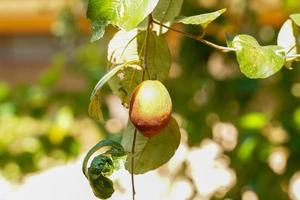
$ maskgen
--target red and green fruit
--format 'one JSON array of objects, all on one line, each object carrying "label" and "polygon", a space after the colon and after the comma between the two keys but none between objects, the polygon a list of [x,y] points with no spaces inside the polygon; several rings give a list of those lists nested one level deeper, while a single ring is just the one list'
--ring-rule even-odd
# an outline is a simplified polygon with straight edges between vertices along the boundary
[{"label": "red and green fruit", "polygon": [[159,81],[155,80],[146,80],[137,86],[132,95],[130,102],[130,108],[129,113],[131,121],[138,130],[145,136],[150,137],[159,133],[167,126],[171,118],[172,107],[172,103],[171,98],[167,90],[163,84]]}]

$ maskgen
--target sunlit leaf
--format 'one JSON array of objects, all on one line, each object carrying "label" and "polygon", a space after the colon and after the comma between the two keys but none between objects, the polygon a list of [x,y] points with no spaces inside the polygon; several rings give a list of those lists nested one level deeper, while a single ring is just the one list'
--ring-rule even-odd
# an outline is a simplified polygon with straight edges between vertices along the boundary
[{"label": "sunlit leaf", "polygon": [[292,21],[289,19],[285,21],[285,22],[282,26],[278,34],[277,41],[277,45],[283,47],[285,51],[286,55],[290,55],[297,54],[296,41],[296,37],[295,35]]},{"label": "sunlit leaf", "polygon": [[160,0],[153,12],[152,14],[154,19],[155,19],[162,23],[167,22],[172,22],[173,20],[179,13],[180,12],[183,1],[184,0]]},{"label": "sunlit leaf", "polygon": [[[183,1],[184,0],[160,0],[153,12],[152,14],[153,18],[163,24],[169,25],[173,22],[175,18],[180,12]],[[154,25],[153,30],[154,30],[160,33],[164,33],[168,31],[168,29],[162,27],[155,24]]]},{"label": "sunlit leaf", "polygon": [[[137,136],[136,141],[134,159],[134,174],[141,174],[149,171],[159,167],[169,161],[174,154],[178,147],[180,142],[180,133],[178,125],[175,119],[171,119],[167,127],[160,133],[150,138],[144,137],[141,133],[137,132]],[[126,152],[131,152],[131,148],[133,139],[134,127],[130,123],[123,136],[122,143]],[[131,171],[131,156],[128,156],[125,166],[128,171]]]},{"label": "sunlit leaf", "polygon": [[209,24],[217,18],[226,11],[226,9],[222,9],[217,11],[209,13],[208,13],[192,16],[187,17],[183,16],[179,16],[176,20],[178,22],[186,24],[200,25],[203,27],[201,28],[206,28],[208,24]]},{"label": "sunlit leaf", "polygon": [[121,5],[124,10],[124,11],[123,15],[119,15],[122,16],[117,20],[117,24],[114,25],[118,25],[126,30],[129,30],[136,27],[138,24],[152,12],[156,6],[159,0],[121,0]]},{"label": "sunlit leaf", "polygon": [[99,39],[104,35],[105,27],[109,24],[115,25],[126,30],[132,29],[138,25],[148,14],[152,12],[159,0],[89,0],[88,5],[87,16],[91,21],[93,34],[92,35],[91,42]]},{"label": "sunlit leaf", "polygon": [[103,122],[103,115],[101,107],[100,96],[99,94],[96,94],[92,96],[90,102],[88,109],[88,112],[91,117],[98,121]]},{"label": "sunlit leaf", "polygon": [[299,26],[300,26],[300,14],[294,14],[290,15],[290,17],[294,22],[296,24]]},{"label": "sunlit leaf", "polygon": [[[180,12],[183,1],[184,0],[160,0],[155,8],[152,13],[152,15],[153,19],[163,24],[167,25],[171,25],[175,18]],[[169,30],[168,29],[154,23],[153,25],[152,23],[152,30],[157,32],[160,35],[165,33]],[[138,28],[141,29],[145,30],[147,27],[148,19],[147,21],[147,17],[144,21],[139,24]]]},{"label": "sunlit leaf", "polygon": [[285,62],[285,53],[283,48],[275,45],[269,46],[260,46],[254,37],[247,35],[236,35],[232,43],[233,47],[237,49],[236,53],[238,64],[239,62],[241,72],[249,78],[257,79],[260,78],[266,78],[272,75],[277,72],[281,69]]},{"label": "sunlit leaf", "polygon": [[107,55],[107,59],[112,63],[124,63],[131,60],[139,60],[139,51],[137,37],[139,33],[137,29],[132,29],[134,30],[128,31],[120,30],[120,31],[116,33],[112,39],[110,41],[108,45]]}]

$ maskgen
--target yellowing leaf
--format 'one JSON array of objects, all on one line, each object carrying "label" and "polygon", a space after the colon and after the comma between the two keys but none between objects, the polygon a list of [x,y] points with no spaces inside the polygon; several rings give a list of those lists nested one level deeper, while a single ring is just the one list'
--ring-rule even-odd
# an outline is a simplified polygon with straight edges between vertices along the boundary
[{"label": "yellowing leaf", "polygon": [[300,26],[300,14],[294,14],[290,15],[290,17],[294,22],[296,24],[299,26]]},{"label": "yellowing leaf", "polygon": [[209,13],[208,13],[192,16],[186,17],[182,16],[178,17],[176,21],[182,23],[187,24],[200,25],[203,27],[201,28],[206,28],[208,24],[209,24],[217,18],[226,11],[226,9],[222,9],[217,11]]},{"label": "yellowing leaf", "polygon": [[98,121],[102,122],[103,121],[103,117],[101,109],[100,94],[101,89],[105,83],[115,75],[118,71],[127,66],[127,64],[126,63],[117,66],[105,74],[99,81],[95,87],[92,93],[89,106],[88,112],[90,116]]}]

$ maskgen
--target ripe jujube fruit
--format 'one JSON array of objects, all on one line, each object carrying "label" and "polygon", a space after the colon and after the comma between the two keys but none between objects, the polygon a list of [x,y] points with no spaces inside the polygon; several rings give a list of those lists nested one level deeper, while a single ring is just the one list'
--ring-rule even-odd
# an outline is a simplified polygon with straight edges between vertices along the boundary
[{"label": "ripe jujube fruit", "polygon": [[159,81],[155,80],[147,80],[139,84],[133,92],[130,102],[130,108],[129,113],[130,119],[134,126],[145,136],[150,137],[157,134],[167,126],[169,122],[171,117],[172,107],[172,102],[169,94],[167,90],[163,84]]}]

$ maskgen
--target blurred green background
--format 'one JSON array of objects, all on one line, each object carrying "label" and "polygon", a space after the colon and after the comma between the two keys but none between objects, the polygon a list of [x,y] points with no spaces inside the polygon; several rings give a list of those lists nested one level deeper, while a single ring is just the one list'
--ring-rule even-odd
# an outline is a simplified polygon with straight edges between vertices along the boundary
[{"label": "blurred green background", "polygon": [[[87,116],[90,93],[99,79],[107,71],[106,50],[108,42],[116,31],[114,27],[108,28],[104,38],[94,43],[89,43],[89,25],[85,18],[85,3],[73,0],[52,2],[33,0],[28,1],[25,7],[17,0],[11,1],[1,0],[0,5],[0,76],[0,174],[11,182],[20,182],[28,175],[74,160],[100,139],[106,137],[117,140],[121,137],[123,122],[112,114],[115,100],[107,86],[103,95],[105,117],[108,121],[103,125],[96,123]],[[236,179],[227,191],[221,195],[213,194],[208,195],[207,199],[223,199],[227,198],[248,200],[267,199],[281,200],[290,199],[300,199],[300,175],[296,173],[300,168],[300,63],[294,63],[293,70],[285,69],[271,77],[263,80],[253,80],[246,78],[240,72],[233,53],[224,54],[195,41],[181,36],[176,33],[168,32],[167,38],[173,57],[169,80],[165,83],[172,96],[175,116],[179,120],[183,132],[187,134],[188,147],[198,146],[208,138],[222,149],[224,158],[234,172]],[[275,44],[278,31],[290,13],[300,12],[300,0],[185,0],[182,9],[182,14],[187,16],[216,10],[226,6],[227,13],[208,27],[206,38],[219,44],[224,44],[225,33],[231,34],[246,33],[256,37],[261,44]],[[193,33],[202,32],[197,26],[187,27],[176,25],[177,28]],[[192,199],[200,199],[197,183],[191,182],[196,185]]]}]

